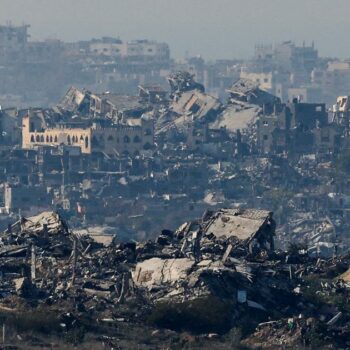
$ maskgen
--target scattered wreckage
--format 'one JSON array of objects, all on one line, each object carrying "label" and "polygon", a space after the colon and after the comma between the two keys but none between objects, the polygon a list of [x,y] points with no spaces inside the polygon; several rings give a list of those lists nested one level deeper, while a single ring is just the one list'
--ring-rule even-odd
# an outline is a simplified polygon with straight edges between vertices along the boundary
[{"label": "scattered wreckage", "polygon": [[[89,330],[93,329],[91,321],[97,319],[100,324],[126,322],[132,324],[150,324],[179,331],[187,330],[196,333],[224,333],[243,324],[249,317],[252,325],[259,326],[256,333],[267,327],[283,327],[285,318],[295,320],[299,314],[300,324],[320,315],[319,306],[310,299],[307,282],[313,275],[324,276],[331,274],[339,278],[337,284],[320,284],[325,299],[335,289],[349,295],[348,272],[350,257],[325,260],[312,258],[296,250],[289,252],[276,251],[274,244],[276,225],[271,212],[263,210],[243,209],[221,209],[214,212],[206,211],[201,219],[182,224],[176,231],[163,230],[156,240],[139,243],[117,243],[114,239],[108,247],[98,243],[88,236],[79,236],[70,230],[67,224],[57,213],[46,212],[30,218],[22,218],[1,234],[1,249],[0,253],[1,275],[0,288],[1,302],[0,307],[15,312],[25,312],[35,300],[37,307],[43,310],[58,310],[62,313],[71,315]],[[322,309],[323,324],[327,328],[342,327],[348,316],[344,316],[344,311],[334,306]],[[281,321],[269,324],[269,319],[277,319]]]}]

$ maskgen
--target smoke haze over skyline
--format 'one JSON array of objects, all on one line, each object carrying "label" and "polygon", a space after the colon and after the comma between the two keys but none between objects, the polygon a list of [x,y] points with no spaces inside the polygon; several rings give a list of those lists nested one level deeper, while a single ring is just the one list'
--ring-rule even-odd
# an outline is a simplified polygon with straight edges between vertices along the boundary
[{"label": "smoke haze over skyline", "polygon": [[10,21],[15,25],[25,23],[31,25],[30,33],[33,40],[42,40],[48,38],[54,38],[66,41],[75,41],[104,36],[118,36],[124,40],[147,38],[166,42],[170,45],[172,56],[176,58],[184,58],[186,51],[191,55],[201,54],[205,59],[230,58],[245,58],[253,56],[254,44],[272,44],[291,39],[300,45],[304,40],[308,45],[314,40],[321,56],[350,57],[350,49],[341,42],[348,43],[347,33],[349,26],[347,18],[350,6],[349,0],[245,0],[172,0],[58,0],[0,0],[0,24]]}]

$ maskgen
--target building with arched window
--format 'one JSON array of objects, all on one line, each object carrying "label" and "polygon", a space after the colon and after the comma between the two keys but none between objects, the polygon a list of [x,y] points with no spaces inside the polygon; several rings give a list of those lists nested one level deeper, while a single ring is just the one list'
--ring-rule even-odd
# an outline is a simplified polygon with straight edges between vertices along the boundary
[{"label": "building with arched window", "polygon": [[22,149],[31,149],[45,145],[51,146],[68,145],[81,148],[81,152],[87,154],[94,152],[103,152],[109,155],[136,154],[143,150],[152,148],[154,144],[154,124],[152,119],[146,116],[133,120],[132,125],[120,124],[107,127],[102,127],[99,125],[95,125],[85,128],[74,128],[63,125],[55,127],[38,126],[32,129],[31,115],[26,115],[22,121]]}]

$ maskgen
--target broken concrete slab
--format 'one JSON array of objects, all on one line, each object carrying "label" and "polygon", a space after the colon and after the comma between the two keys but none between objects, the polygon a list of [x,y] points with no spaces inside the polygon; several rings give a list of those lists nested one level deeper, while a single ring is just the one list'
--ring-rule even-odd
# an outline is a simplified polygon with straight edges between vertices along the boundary
[{"label": "broken concrete slab", "polygon": [[195,262],[187,258],[175,259],[167,259],[153,258],[137,264],[133,276],[134,283],[139,286],[150,288],[154,286],[159,286],[165,284],[173,284],[178,282],[186,278],[190,269],[194,266]]}]

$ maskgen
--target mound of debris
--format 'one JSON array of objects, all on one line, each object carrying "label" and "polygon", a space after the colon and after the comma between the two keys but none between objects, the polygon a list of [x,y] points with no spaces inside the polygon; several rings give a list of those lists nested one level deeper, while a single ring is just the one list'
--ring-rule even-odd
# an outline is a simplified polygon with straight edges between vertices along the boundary
[{"label": "mound of debris", "polygon": [[28,248],[33,245],[48,251],[46,253],[55,255],[59,254],[63,256],[70,253],[72,245],[72,241],[71,234],[66,223],[57,213],[51,212],[44,212],[39,215],[27,218],[23,217],[12,225],[8,225],[8,229],[4,233],[0,234],[0,257],[26,257]]},{"label": "mound of debris", "polygon": [[[321,326],[313,328],[315,333],[322,331],[324,341],[329,343],[332,330],[347,333],[346,326],[350,317],[347,301],[341,304],[333,300],[350,295],[345,273],[349,268],[350,257],[334,258],[325,260],[308,256],[307,252],[296,249],[289,251],[275,251],[274,242],[276,226],[272,213],[264,210],[242,209],[221,209],[214,212],[206,211],[200,219],[182,224],[176,231],[163,230],[156,240],[139,243],[134,242],[119,244],[114,240],[108,247],[98,244],[86,236],[78,236],[70,231],[65,221],[57,213],[43,213],[34,217],[20,220],[1,234],[1,251],[0,260],[2,275],[0,283],[0,307],[17,314],[23,314],[33,307],[44,312],[53,312],[60,317],[69,314],[75,324],[94,334],[111,335],[105,326],[123,323],[145,327],[167,328],[178,332],[187,331],[198,334],[209,333],[223,334],[234,328],[241,327],[244,335],[256,340],[268,331],[282,342],[281,333],[288,339],[283,344],[295,344],[293,339],[303,332],[311,317]],[[289,326],[284,324],[285,320],[293,320],[293,327],[287,332]],[[299,337],[300,342],[312,342],[306,337]],[[66,332],[65,328],[54,331]]]}]

